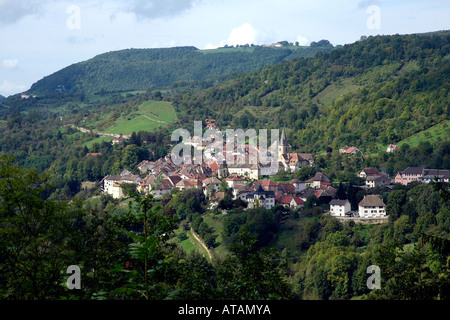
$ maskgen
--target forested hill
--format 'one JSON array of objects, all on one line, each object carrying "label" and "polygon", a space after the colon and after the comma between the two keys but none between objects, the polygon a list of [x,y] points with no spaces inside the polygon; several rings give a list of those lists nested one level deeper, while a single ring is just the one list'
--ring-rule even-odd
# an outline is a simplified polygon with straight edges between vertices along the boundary
[{"label": "forested hill", "polygon": [[218,124],[241,128],[276,127],[286,127],[290,142],[295,149],[307,152],[318,152],[328,147],[337,148],[347,145],[354,145],[366,151],[378,152],[390,143],[394,143],[449,119],[450,59],[450,31],[429,34],[372,36],[312,58],[302,58],[265,67],[258,71],[243,75],[224,84],[204,91],[197,95],[179,97],[176,107],[187,112],[185,118],[179,118],[185,123],[194,119],[216,118]]},{"label": "forested hill", "polygon": [[85,93],[144,90],[150,87],[163,88],[180,81],[198,81],[216,79],[256,70],[264,66],[299,57],[310,57],[319,52],[327,52],[333,49],[332,45],[325,39],[306,47],[289,44],[281,48],[258,46],[246,46],[222,48],[211,50],[199,50],[194,47],[182,47],[151,49],[129,49],[105,53],[83,62],[71,65],[46,77],[31,86],[30,93],[42,95],[55,92]]}]

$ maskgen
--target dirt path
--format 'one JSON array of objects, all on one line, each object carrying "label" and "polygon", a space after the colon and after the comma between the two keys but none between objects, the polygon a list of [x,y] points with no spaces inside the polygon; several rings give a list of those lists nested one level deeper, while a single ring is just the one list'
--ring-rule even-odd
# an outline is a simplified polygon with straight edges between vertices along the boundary
[{"label": "dirt path", "polygon": [[212,261],[212,256],[210,251],[200,238],[199,238],[193,229],[191,227],[191,232],[192,234],[195,238],[202,246],[206,251],[208,254],[210,261]]},{"label": "dirt path", "polygon": [[139,115],[149,120],[154,121],[160,123],[169,124],[166,122],[161,120],[157,120],[148,116],[140,114],[142,115]]},{"label": "dirt path", "polygon": [[96,132],[92,131],[92,130],[81,127],[76,126],[72,124],[67,125],[69,126],[80,131],[84,133],[90,133],[91,131],[95,134],[101,136],[107,137],[111,137],[118,138],[122,136],[122,137],[126,139],[130,137],[130,135],[124,135],[108,133]]}]

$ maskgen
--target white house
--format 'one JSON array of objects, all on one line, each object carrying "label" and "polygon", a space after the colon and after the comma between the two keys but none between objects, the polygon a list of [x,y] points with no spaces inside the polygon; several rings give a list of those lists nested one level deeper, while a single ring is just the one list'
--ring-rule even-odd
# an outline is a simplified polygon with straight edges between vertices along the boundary
[{"label": "white house", "polygon": [[228,173],[231,175],[237,175],[243,177],[247,177],[250,179],[255,179],[255,180],[259,179],[259,173],[260,165],[257,163],[252,164],[252,163],[237,163],[233,164],[228,164],[227,169],[228,167]]},{"label": "white house", "polygon": [[367,167],[369,168],[365,168],[359,171],[358,172],[358,176],[362,178],[367,178],[369,176],[377,175],[381,174],[377,168],[373,167]]},{"label": "white house", "polygon": [[137,175],[133,175],[128,170],[124,170],[120,175],[116,175],[112,176],[108,175],[104,178],[102,180],[100,184],[102,188],[103,192],[110,194],[115,198],[122,198],[124,195],[122,188],[122,184],[134,184],[138,185],[141,178]]},{"label": "white house", "polygon": [[330,212],[331,216],[344,216],[351,211],[351,206],[349,200],[344,200],[334,199],[329,203],[330,205]]},{"label": "white house", "polygon": [[288,207],[294,209],[302,208],[304,204],[305,200],[304,202],[301,198],[293,196],[281,196],[278,200],[277,202],[282,205],[286,207]]},{"label": "white house", "polygon": [[400,150],[400,148],[396,145],[390,144],[387,149],[386,152],[388,153],[392,152],[396,150]]},{"label": "white house", "polygon": [[373,218],[382,217],[386,216],[386,212],[385,208],[386,206],[382,200],[378,195],[367,195],[360,201],[359,206],[359,216],[362,218]]}]

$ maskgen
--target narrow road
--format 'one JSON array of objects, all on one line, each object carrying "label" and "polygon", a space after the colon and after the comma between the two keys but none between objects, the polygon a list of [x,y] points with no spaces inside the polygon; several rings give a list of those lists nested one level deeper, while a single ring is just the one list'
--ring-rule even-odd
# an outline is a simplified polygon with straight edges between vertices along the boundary
[{"label": "narrow road", "polygon": [[109,133],[95,132],[89,129],[88,129],[81,127],[76,126],[72,124],[67,125],[69,126],[80,131],[84,133],[89,133],[92,131],[92,132],[97,135],[107,137],[105,136],[117,138],[122,137],[126,139],[130,137],[130,135],[125,135],[115,134]]},{"label": "narrow road", "polygon": [[193,229],[191,227],[191,231],[196,240],[199,242],[206,251],[208,254],[210,261],[212,261],[212,256],[210,251],[200,238],[199,238]]}]

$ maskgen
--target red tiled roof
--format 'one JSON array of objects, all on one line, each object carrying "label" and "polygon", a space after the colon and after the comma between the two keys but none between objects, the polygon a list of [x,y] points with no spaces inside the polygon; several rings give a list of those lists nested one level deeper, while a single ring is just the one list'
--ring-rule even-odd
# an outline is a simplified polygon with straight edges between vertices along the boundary
[{"label": "red tiled roof", "polygon": [[350,147],[346,149],[345,153],[351,153],[357,149],[356,147]]},{"label": "red tiled roof", "polygon": [[209,163],[209,168],[210,166],[211,170],[215,171],[219,169],[219,167],[217,163],[216,162],[213,162]]},{"label": "red tiled roof", "polygon": [[303,204],[304,202],[303,200],[297,197],[289,196],[283,196],[279,201],[280,203],[285,204],[289,204],[294,200],[296,204]]},{"label": "red tiled roof", "polygon": [[264,186],[275,186],[279,185],[275,182],[269,179],[266,179],[262,180],[261,184]]}]

